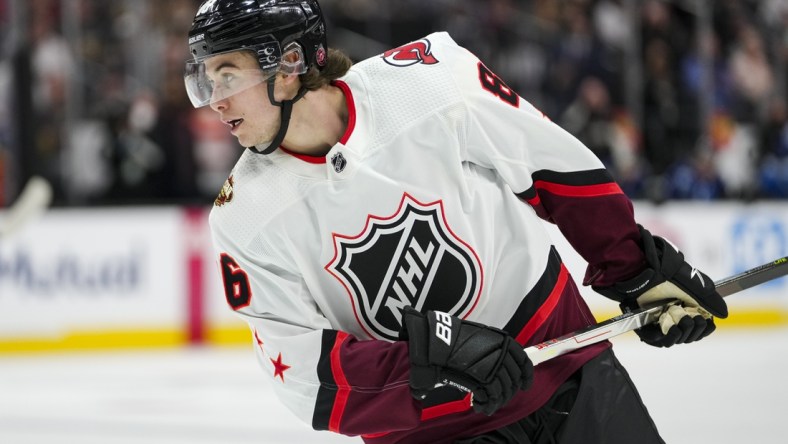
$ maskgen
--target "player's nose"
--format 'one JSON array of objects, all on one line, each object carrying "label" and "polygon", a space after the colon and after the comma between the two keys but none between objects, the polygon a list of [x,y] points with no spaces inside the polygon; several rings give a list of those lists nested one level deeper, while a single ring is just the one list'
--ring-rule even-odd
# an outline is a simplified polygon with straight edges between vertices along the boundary
[{"label": "player's nose", "polygon": [[228,106],[228,100],[225,98],[217,100],[212,100],[210,104],[210,106],[213,110],[217,112],[221,112],[227,110]]}]

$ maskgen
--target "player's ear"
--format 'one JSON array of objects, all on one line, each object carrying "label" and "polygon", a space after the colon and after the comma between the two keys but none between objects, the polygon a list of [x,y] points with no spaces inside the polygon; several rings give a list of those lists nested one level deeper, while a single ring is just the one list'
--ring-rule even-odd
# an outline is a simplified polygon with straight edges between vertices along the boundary
[{"label": "player's ear", "polygon": [[279,77],[278,81],[282,86],[285,90],[294,92],[293,94],[300,89],[301,84],[300,79],[298,74],[291,74],[279,73],[278,76]]}]

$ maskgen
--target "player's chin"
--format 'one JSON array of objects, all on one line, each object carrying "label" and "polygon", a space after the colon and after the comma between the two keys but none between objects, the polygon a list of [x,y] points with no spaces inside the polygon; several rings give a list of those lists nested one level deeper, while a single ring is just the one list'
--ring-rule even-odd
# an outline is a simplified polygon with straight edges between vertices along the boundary
[{"label": "player's chin", "polygon": [[248,148],[256,146],[257,144],[256,138],[252,138],[247,136],[243,134],[235,134],[237,140],[240,145],[245,148]]},{"label": "player's chin", "polygon": [[267,146],[268,143],[270,143],[271,138],[263,137],[259,135],[251,134],[243,132],[239,132],[234,134],[239,143],[242,147],[247,148],[257,147],[261,145]]}]

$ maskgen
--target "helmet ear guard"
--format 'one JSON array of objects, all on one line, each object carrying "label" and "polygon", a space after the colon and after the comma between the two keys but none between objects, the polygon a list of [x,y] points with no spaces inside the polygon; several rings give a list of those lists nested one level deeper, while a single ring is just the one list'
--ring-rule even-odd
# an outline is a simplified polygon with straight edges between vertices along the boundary
[{"label": "helmet ear guard", "polygon": [[300,75],[306,73],[308,69],[304,54],[300,44],[296,42],[291,42],[284,48],[279,67],[278,72],[289,75],[292,74]]}]

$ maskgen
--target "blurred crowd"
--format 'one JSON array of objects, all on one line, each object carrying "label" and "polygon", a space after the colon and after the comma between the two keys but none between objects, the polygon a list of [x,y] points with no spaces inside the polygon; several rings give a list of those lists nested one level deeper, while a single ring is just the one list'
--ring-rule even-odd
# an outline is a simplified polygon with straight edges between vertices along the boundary
[{"label": "blurred crowd", "polygon": [[[788,121],[786,61],[788,57],[788,0],[321,0],[329,26],[329,43],[359,60],[438,30],[445,30],[484,61],[517,92],[582,141],[602,159],[631,198],[658,201],[673,199],[763,199],[788,197]],[[210,204],[242,149],[209,108],[192,109],[183,89],[182,68],[188,54],[185,37],[199,0],[0,0],[0,203],[10,200],[16,187],[31,174],[41,174],[53,181],[61,205],[134,204]]]}]

